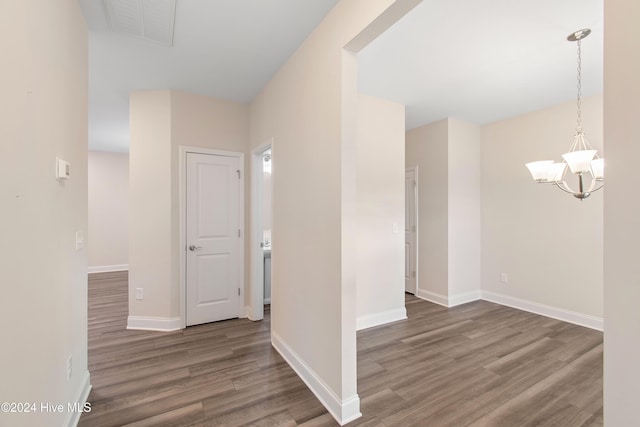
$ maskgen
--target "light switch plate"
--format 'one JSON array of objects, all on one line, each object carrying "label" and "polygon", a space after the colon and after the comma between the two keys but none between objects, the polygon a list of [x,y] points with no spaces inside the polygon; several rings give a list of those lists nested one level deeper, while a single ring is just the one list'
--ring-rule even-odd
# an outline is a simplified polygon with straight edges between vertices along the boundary
[{"label": "light switch plate", "polygon": [[76,251],[79,251],[85,247],[85,243],[84,234],[82,231],[77,231],[75,237],[75,243]]},{"label": "light switch plate", "polygon": [[69,162],[59,158],[56,158],[56,179],[59,181],[65,181],[69,179],[70,177],[70,166]]}]

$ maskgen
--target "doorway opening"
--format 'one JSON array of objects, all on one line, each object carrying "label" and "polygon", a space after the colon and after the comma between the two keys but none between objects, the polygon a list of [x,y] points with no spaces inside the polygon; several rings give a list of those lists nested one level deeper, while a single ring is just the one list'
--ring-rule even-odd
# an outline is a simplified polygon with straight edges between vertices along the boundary
[{"label": "doorway opening", "polygon": [[264,318],[265,310],[270,310],[272,299],[272,288],[271,271],[273,246],[272,241],[272,188],[273,156],[272,139],[253,150],[252,155],[252,226],[251,246],[252,272],[251,291],[252,297],[252,308],[249,316],[251,320],[257,321]]}]

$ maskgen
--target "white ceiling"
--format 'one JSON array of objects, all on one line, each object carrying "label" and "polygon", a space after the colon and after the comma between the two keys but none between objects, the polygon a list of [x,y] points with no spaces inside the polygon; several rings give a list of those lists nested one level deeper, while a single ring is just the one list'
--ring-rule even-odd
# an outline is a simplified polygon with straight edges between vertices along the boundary
[{"label": "white ceiling", "polygon": [[93,150],[116,151],[128,151],[129,132],[128,119],[129,92],[139,90],[172,89],[193,92],[235,101],[248,102],[255,96],[335,4],[338,0],[177,0],[173,47],[109,31],[103,0],[80,0],[89,28],[89,148]]},{"label": "white ceiling", "polygon": [[603,89],[603,0],[426,0],[362,51],[359,57],[359,83],[360,91],[406,104],[407,130],[448,117],[453,117],[478,124],[488,123],[576,99],[576,43],[565,40],[570,33],[588,27],[593,31],[582,43],[582,91],[585,96],[601,93]]},{"label": "white ceiling", "polygon": [[[573,99],[575,94],[576,45],[565,40],[570,32],[587,26],[594,32],[583,42],[583,94],[602,93],[602,66],[603,0],[539,0],[535,2],[518,0],[426,0],[360,53],[359,60],[360,88],[363,92],[403,103],[407,106],[407,129],[449,116],[480,124],[491,122]],[[129,138],[128,111],[129,92],[137,90],[176,89],[242,102],[252,99],[335,4],[338,0],[177,0],[173,48],[109,31],[102,0],[80,0],[89,28],[89,146],[90,150],[127,151]]]}]

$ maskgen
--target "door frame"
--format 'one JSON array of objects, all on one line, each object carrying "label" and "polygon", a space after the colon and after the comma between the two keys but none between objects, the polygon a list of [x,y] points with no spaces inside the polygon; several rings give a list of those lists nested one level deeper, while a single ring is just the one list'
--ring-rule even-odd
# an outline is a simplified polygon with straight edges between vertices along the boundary
[{"label": "door frame", "polygon": [[238,317],[246,317],[244,311],[245,279],[244,281],[245,265],[245,231],[245,216],[244,209],[245,205],[244,192],[244,153],[188,146],[179,146],[179,250],[181,254],[179,258],[180,300],[180,314],[181,328],[186,329],[186,270],[187,250],[186,231],[187,205],[186,201],[187,169],[187,153],[222,156],[227,157],[236,157],[239,161],[240,178],[239,189],[239,205],[238,209],[239,215],[239,225],[241,237],[239,240],[239,257],[238,261],[240,294],[238,308]]},{"label": "door frame", "polygon": [[[405,167],[405,172],[409,171],[413,171],[415,179],[414,194],[414,210],[416,231],[415,238],[415,263],[416,275],[415,279],[416,283],[416,287],[415,296],[418,296],[419,292],[419,224],[419,183],[418,166]],[[406,200],[405,202],[405,210],[406,208]]]},{"label": "door frame", "polygon": [[[251,280],[251,307],[249,311],[249,319],[255,321],[260,320],[264,318],[264,266],[263,253],[260,244],[263,240],[263,190],[264,186],[263,173],[263,152],[271,148],[271,157],[273,163],[274,139],[270,138],[265,142],[253,149],[251,153],[251,169],[252,173],[251,188],[251,234],[250,238]],[[272,190],[272,201],[273,199],[273,179],[271,180]],[[272,261],[273,259],[273,237],[271,244],[272,250]],[[272,234],[273,232],[273,214],[272,216]]]}]

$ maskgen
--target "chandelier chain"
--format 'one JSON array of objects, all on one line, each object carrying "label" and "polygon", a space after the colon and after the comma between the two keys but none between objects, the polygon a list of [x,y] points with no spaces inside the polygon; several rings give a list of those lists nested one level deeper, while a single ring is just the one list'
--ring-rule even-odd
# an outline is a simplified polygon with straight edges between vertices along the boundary
[{"label": "chandelier chain", "polygon": [[581,105],[581,41],[579,38],[577,41],[577,126],[576,131],[581,134],[582,128]]}]

